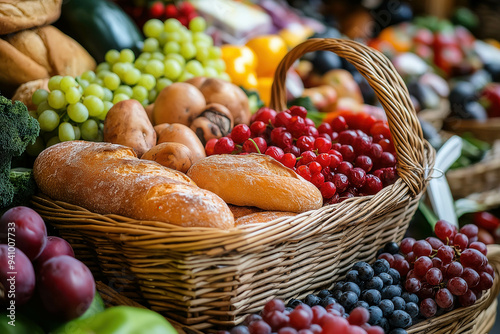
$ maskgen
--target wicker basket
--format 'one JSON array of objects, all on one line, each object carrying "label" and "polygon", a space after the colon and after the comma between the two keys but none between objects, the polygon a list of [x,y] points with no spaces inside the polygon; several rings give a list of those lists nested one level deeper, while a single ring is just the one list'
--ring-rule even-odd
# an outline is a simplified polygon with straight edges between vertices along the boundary
[{"label": "wicker basket", "polygon": [[210,228],[185,228],[161,222],[136,220],[112,214],[104,215],[96,214],[78,206],[50,199],[43,195],[33,197],[33,206],[62,236],[75,246],[75,253],[90,266],[97,278],[104,281],[122,294],[178,322],[197,330],[230,327],[241,322],[247,314],[257,312],[271,298],[303,297],[319,288],[329,286],[347,271],[349,264],[359,260],[369,261],[374,259],[376,249],[391,241],[401,241],[427,184],[427,171],[433,167],[435,152],[422,138],[422,133],[404,83],[387,58],[380,53],[353,41],[330,39],[310,39],[291,50],[278,67],[272,89],[272,107],[278,110],[286,109],[285,75],[292,63],[306,52],[320,50],[330,50],[349,60],[367,79],[376,92],[386,111],[397,154],[399,180],[374,196],[358,197],[292,217],[281,218],[269,223],[249,225],[224,231]]},{"label": "wicker basket", "polygon": [[493,144],[484,159],[479,162],[467,167],[450,170],[445,174],[450,187],[451,192],[455,199],[466,197],[473,194],[482,201],[492,203],[492,201],[498,203],[500,200],[495,192],[490,192],[500,186],[500,140],[496,140]]},{"label": "wicker basket", "polygon": [[[470,307],[457,309],[451,312],[418,323],[406,330],[410,334],[430,333],[441,334],[463,333],[478,334],[488,333],[494,324],[496,319],[497,303],[497,297],[500,290],[500,245],[488,245],[488,258],[495,270],[496,275],[492,289],[484,294],[475,304]],[[125,305],[139,307],[143,306],[121,295],[106,285],[101,282],[97,282],[97,288],[101,295],[107,306]],[[179,333],[187,333],[200,334],[201,332],[182,325],[174,321],[170,320],[173,326],[177,329]]]},{"label": "wicker basket", "polygon": [[438,132],[442,130],[444,121],[450,113],[450,109],[449,100],[446,98],[442,98],[439,104],[439,107],[435,109],[424,109],[418,112],[418,117],[423,120],[431,124]]},{"label": "wicker basket", "polygon": [[468,132],[473,134],[475,138],[482,140],[491,144],[497,140],[500,140],[500,117],[495,118],[491,118],[484,122],[480,122],[472,120],[445,119],[443,125],[443,129],[450,132],[460,135]]}]

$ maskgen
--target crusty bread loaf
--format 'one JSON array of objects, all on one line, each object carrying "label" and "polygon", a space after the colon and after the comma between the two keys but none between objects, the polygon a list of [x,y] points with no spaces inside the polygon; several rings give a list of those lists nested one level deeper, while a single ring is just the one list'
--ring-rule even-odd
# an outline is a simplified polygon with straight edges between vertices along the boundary
[{"label": "crusty bread loaf", "polygon": [[240,206],[229,204],[228,205],[228,206],[231,211],[232,212],[235,219],[236,220],[241,217],[255,213],[266,211],[255,207],[245,206]]},{"label": "crusty bread loaf", "polygon": [[260,212],[256,212],[246,215],[240,217],[234,220],[237,227],[240,226],[252,224],[260,224],[269,222],[282,217],[289,217],[297,215],[296,213],[279,211],[264,211]]},{"label": "crusty bread loaf", "polygon": [[10,34],[18,31],[48,24],[55,22],[61,16],[61,10],[62,0],[25,0],[21,1],[17,0],[0,0],[0,35]]},{"label": "crusty bread loaf", "polygon": [[241,206],[254,206],[266,210],[277,211],[302,212],[320,208],[323,203],[322,194],[313,184],[305,180],[292,170],[286,167],[276,160],[266,155],[260,154],[236,155],[223,154],[225,155],[213,155],[198,161],[188,170],[187,175],[193,179],[200,187],[214,192],[228,203]]},{"label": "crusty bread loaf", "polygon": [[28,110],[36,110],[37,106],[32,102],[32,97],[34,92],[38,89],[43,89],[48,90],[48,84],[49,78],[42,78],[44,79],[39,79],[27,82],[18,87],[15,92],[12,98],[13,102],[17,100],[23,102],[28,108]]},{"label": "crusty bread loaf", "polygon": [[187,227],[211,227],[226,229],[234,227],[234,218],[226,203],[216,195],[199,187],[183,173],[164,167],[156,162],[138,159],[133,149],[116,144],[79,141],[70,141],[57,144],[46,149],[36,159],[34,165],[34,177],[41,192],[52,198],[81,206],[95,213],[108,214],[113,213],[140,220],[161,221]]},{"label": "crusty bread loaf", "polygon": [[55,27],[51,25],[47,26],[25,30],[0,38],[0,90],[13,90],[23,83],[41,78],[45,78],[56,75],[67,75],[75,77],[81,74],[87,70],[93,70],[96,65],[95,61],[85,49],[78,43]]}]

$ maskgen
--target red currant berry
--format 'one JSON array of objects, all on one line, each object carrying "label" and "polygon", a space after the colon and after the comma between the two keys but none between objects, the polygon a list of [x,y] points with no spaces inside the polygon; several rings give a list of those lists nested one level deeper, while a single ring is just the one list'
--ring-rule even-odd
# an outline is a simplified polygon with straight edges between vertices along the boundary
[{"label": "red currant berry", "polygon": [[295,137],[300,137],[304,132],[306,128],[306,124],[305,123],[304,118],[303,118],[299,116],[292,116],[292,117],[289,122],[287,128],[294,136]]},{"label": "red currant berry", "polygon": [[343,174],[339,173],[333,175],[332,180],[338,191],[338,192],[342,192],[346,190],[344,189],[347,189],[349,185],[349,181],[347,176]]},{"label": "red currant berry", "polygon": [[218,140],[218,138],[210,138],[212,139],[208,140],[205,146],[205,151],[207,156],[213,155],[214,153],[214,147]]},{"label": "red currant berry", "polygon": [[314,172],[311,178],[311,182],[318,188],[322,188],[320,187],[325,183],[324,176],[322,173],[318,173],[314,174]]},{"label": "red currant berry", "polygon": [[348,175],[350,183],[354,185],[356,187],[360,188],[365,184],[366,178],[366,172],[362,169],[358,167],[354,167]]},{"label": "red currant berry", "polygon": [[325,133],[331,135],[333,131],[331,125],[328,123],[323,123],[318,127],[318,131],[320,134]]},{"label": "red currant berry", "polygon": [[296,145],[302,152],[307,151],[314,149],[314,138],[307,136],[302,136],[300,137],[299,137],[296,143]]},{"label": "red currant berry", "polygon": [[345,130],[341,132],[339,132],[338,142],[343,145],[351,145],[355,142],[354,141],[358,136],[358,134],[353,130]]},{"label": "red currant berry", "polygon": [[379,163],[381,167],[394,167],[396,164],[396,160],[395,156],[391,153],[387,152],[383,152],[380,159],[379,158]]},{"label": "red currant berry", "polygon": [[287,127],[289,122],[292,117],[290,113],[284,112],[278,112],[280,113],[276,114],[275,119],[273,125],[276,127]]},{"label": "red currant berry", "polygon": [[342,156],[339,157],[339,155],[329,153],[330,157],[330,163],[329,167],[333,170],[335,170],[340,164],[343,160],[342,161]]},{"label": "red currant berry", "polygon": [[296,116],[303,117],[301,118],[306,118],[307,114],[307,111],[305,107],[301,106],[293,106],[289,108],[291,115]]},{"label": "red currant berry", "polygon": [[320,189],[322,196],[326,199],[328,199],[334,196],[336,192],[336,188],[333,182],[326,182],[321,185]]},{"label": "red currant berry", "polygon": [[192,4],[188,1],[183,1],[179,6],[179,13],[183,15],[183,16],[187,16],[192,13],[195,12],[195,8],[193,4]]},{"label": "red currant berry", "polygon": [[317,138],[319,136],[319,132],[318,131],[314,125],[308,125],[310,126],[306,126],[306,128],[304,132],[304,135],[314,137],[312,138]]},{"label": "red currant berry", "polygon": [[[170,4],[165,6],[165,14],[166,18],[173,18],[178,16],[178,12],[177,8],[174,4]],[[160,1],[157,2],[161,3]]]},{"label": "red currant berry", "polygon": [[350,172],[353,168],[353,166],[350,162],[344,161],[342,161],[337,169],[337,173],[340,173],[346,175],[346,176],[350,174]]},{"label": "red currant berry", "polygon": [[331,162],[331,158],[329,154],[327,153],[322,153],[318,155],[316,159],[316,163],[317,161],[322,167],[323,168],[329,167],[329,166]]},{"label": "red currant berry", "polygon": [[270,156],[274,158],[275,160],[280,161],[285,153],[284,152],[282,149],[276,146],[271,146],[266,149],[265,154]]},{"label": "red currant berry", "polygon": [[324,133],[320,133],[317,138],[324,138],[328,140],[330,142],[332,142],[331,136],[328,134]]},{"label": "red currant berry", "polygon": [[264,122],[260,121],[255,121],[257,122],[253,122],[250,126],[250,129],[253,137],[258,136],[264,133],[266,129],[266,125]]},{"label": "red currant berry", "polygon": [[261,121],[265,123],[266,125],[270,123],[273,124],[275,120],[276,115],[276,111],[268,107],[262,107],[255,113],[252,121],[254,122],[257,121]]},{"label": "red currant berry", "polygon": [[301,157],[300,160],[299,159],[301,165],[307,165],[316,160],[316,154],[312,151],[305,151],[299,156]]},{"label": "red currant berry", "polygon": [[250,128],[245,124],[238,124],[232,129],[231,133],[231,137],[236,144],[241,144],[245,142],[246,140],[250,138],[251,132]]},{"label": "red currant berry", "polygon": [[390,130],[388,124],[384,121],[378,121],[374,123],[370,129],[370,134],[375,137],[375,136],[379,135],[386,139],[390,138]]},{"label": "red currant berry", "polygon": [[389,139],[382,139],[377,142],[380,144],[382,148],[385,152],[389,152],[394,153],[395,151],[394,145],[392,143]]},{"label": "red currant berry", "polygon": [[318,153],[324,153],[328,152],[331,149],[332,143],[331,141],[323,137],[319,137],[315,139],[314,144],[314,149],[318,150]]},{"label": "red currant berry", "polygon": [[215,143],[214,148],[214,154],[229,154],[233,152],[235,148],[235,144],[233,140],[230,138],[226,137],[222,137]]},{"label": "red currant berry", "polygon": [[383,151],[382,147],[379,144],[375,143],[373,144],[371,144],[371,145],[367,153],[367,154],[372,160],[376,160],[380,159],[381,155],[382,155]]},{"label": "red currant berry", "polygon": [[[246,140],[243,145],[243,151],[244,151],[248,153],[264,153],[267,149],[267,144],[265,140],[263,138],[259,137],[255,137],[255,138]],[[257,145],[258,149],[258,151],[256,147],[254,146]]]},{"label": "red currant berry", "polygon": [[338,132],[332,132],[332,134],[330,135],[332,142],[337,141],[338,139]]},{"label": "red currant berry", "polygon": [[152,19],[153,18],[160,18],[163,14],[165,10],[165,7],[162,1],[157,1],[153,3],[149,9],[149,13]]},{"label": "red currant berry", "polygon": [[296,157],[301,155],[301,153],[300,149],[296,146],[290,146],[292,147],[288,147],[284,149],[283,149],[285,153],[291,153],[295,155]]},{"label": "red currant berry", "polygon": [[313,175],[321,172],[322,168],[322,167],[318,162],[314,161],[308,164],[308,166],[310,170]]},{"label": "red currant berry", "polygon": [[347,123],[344,117],[342,116],[338,116],[331,121],[331,126],[333,131],[338,132],[339,132],[343,131],[347,129]]},{"label": "red currant berry", "polygon": [[332,143],[332,150],[339,151],[341,146],[343,146],[339,143]]},{"label": "red currant berry", "polygon": [[356,155],[351,145],[342,145],[339,150],[339,151],[342,155],[344,161],[346,161],[353,162],[356,157]]},{"label": "red currant berry", "polygon": [[284,149],[293,145],[293,138],[291,133],[286,131],[287,130],[283,127],[278,127],[280,128],[274,128],[271,132],[270,136],[271,142],[275,144],[279,147],[283,149]]},{"label": "red currant berry", "polygon": [[308,166],[304,165],[300,165],[302,166],[298,166],[296,171],[297,173],[298,174],[306,180],[308,181],[312,181],[311,180],[312,175],[310,170]]},{"label": "red currant berry", "polygon": [[281,161],[282,164],[289,168],[293,169],[295,166],[296,160],[296,156],[291,153],[285,153],[282,158]]},{"label": "red currant berry", "polygon": [[367,156],[363,155],[359,155],[355,160],[355,166],[358,167],[362,168],[367,173],[372,169],[373,165],[371,158]]}]

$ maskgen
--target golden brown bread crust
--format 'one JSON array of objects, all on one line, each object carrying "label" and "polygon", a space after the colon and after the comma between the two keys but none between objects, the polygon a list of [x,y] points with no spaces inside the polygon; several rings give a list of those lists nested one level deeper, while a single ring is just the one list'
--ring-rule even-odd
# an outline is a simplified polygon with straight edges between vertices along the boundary
[{"label": "golden brown bread crust", "polygon": [[93,70],[97,63],[81,45],[58,29],[52,26],[43,26],[45,27],[24,30],[17,33],[5,36],[0,41],[0,90],[6,89],[11,90],[26,82],[56,75],[67,75],[75,77],[81,74],[87,70]]},{"label": "golden brown bread crust", "polygon": [[269,156],[261,154],[233,155],[213,155],[198,161],[188,170],[187,175],[197,183],[199,187],[209,190],[217,194],[228,203],[241,206],[254,206],[265,210],[276,211],[302,212],[322,208],[323,200],[320,191],[311,183],[302,178],[296,173]]},{"label": "golden brown bread crust", "polygon": [[234,220],[237,227],[240,226],[259,223],[260,224],[268,222],[283,217],[290,217],[298,214],[292,212],[272,211],[263,211],[261,212],[256,212],[246,215],[240,217]]},{"label": "golden brown bread crust", "polygon": [[185,227],[211,227],[225,229],[234,228],[234,218],[226,203],[216,195],[199,187],[183,173],[164,167],[156,162],[138,159],[132,149],[121,145],[80,141],[71,141],[57,144],[46,149],[36,159],[34,165],[34,177],[41,192],[52,198],[81,206],[93,212],[104,214],[113,213],[140,220],[162,221]]},{"label": "golden brown bread crust", "polygon": [[245,206],[240,206],[229,204],[228,205],[228,206],[231,211],[232,212],[235,219],[236,220],[241,217],[255,213],[261,212],[265,210],[263,210],[255,207]]},{"label": "golden brown bread crust", "polygon": [[62,0],[0,0],[0,35],[7,34],[30,28],[49,24],[55,22],[60,17]]},{"label": "golden brown bread crust", "polygon": [[13,101],[18,100],[24,103],[28,108],[28,110],[36,110],[37,106],[32,102],[32,96],[34,92],[38,89],[43,89],[48,90],[48,84],[49,78],[42,78],[44,79],[39,79],[23,83],[22,85],[18,87],[14,94],[12,98]]}]

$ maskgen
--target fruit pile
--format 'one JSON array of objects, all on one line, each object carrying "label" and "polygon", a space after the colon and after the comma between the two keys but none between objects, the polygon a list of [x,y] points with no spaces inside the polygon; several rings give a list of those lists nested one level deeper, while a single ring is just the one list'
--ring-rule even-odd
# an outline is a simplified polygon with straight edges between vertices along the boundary
[{"label": "fruit pile", "polygon": [[205,147],[207,155],[218,154],[235,154],[264,153],[276,159],[286,166],[293,169],[305,179],[311,182],[321,191],[326,203],[333,204],[355,196],[374,195],[384,187],[396,181],[396,156],[387,122],[362,112],[340,115],[316,127],[313,121],[307,117],[307,110],[300,106],[294,106],[280,113],[266,106],[258,110],[252,117],[250,126],[243,124],[235,126],[229,135],[221,138],[209,140]]},{"label": "fruit pile", "polygon": [[398,251],[381,253],[378,257],[389,262],[391,267],[397,270],[403,279],[406,291],[416,294],[420,301],[420,314],[427,318],[432,317],[437,314],[448,311],[460,306],[469,306],[474,304],[484,291],[492,287],[495,274],[493,268],[486,257],[487,249],[484,243],[477,241],[478,229],[476,225],[470,224],[464,225],[460,230],[440,219],[435,226],[436,237],[428,237],[424,240],[416,240],[412,238],[403,238]]},{"label": "fruit pile", "polygon": [[214,46],[212,38],[204,32],[206,24],[203,18],[197,17],[190,22],[188,30],[177,19],[170,19],[163,22],[156,19],[149,20],[143,28],[146,39],[141,53],[136,57],[131,49],[109,50],[105,56],[106,61],[98,65],[95,71],[88,71],[75,78],[68,76],[52,76],[48,83],[49,91],[43,89],[37,90],[31,97],[38,110],[33,115],[40,123],[41,135],[30,152],[39,152],[45,148],[61,141],[80,139],[92,141],[102,141],[102,123],[111,107],[118,102],[130,99],[137,99],[144,107],[154,102],[159,92],[173,82],[186,80],[198,76],[229,78],[225,72],[225,64],[221,57],[220,48]]},{"label": "fruit pile", "polygon": [[63,239],[47,235],[46,225],[40,215],[30,208],[20,206],[9,209],[0,219],[0,283],[5,289],[4,293],[0,295],[0,302],[18,307],[35,298],[39,298],[46,311],[65,320],[69,320],[79,317],[88,309],[94,299],[95,291],[95,281],[89,269],[81,262],[74,257],[74,253],[70,245]]},{"label": "fruit pile", "polygon": [[[198,14],[193,4],[188,1],[177,2],[159,0],[151,1],[128,1],[116,0],[117,4],[121,6],[126,13],[129,14],[139,27],[141,27],[150,19],[158,19],[163,20],[172,18],[179,20],[183,25],[187,27],[192,19],[198,16]],[[142,5],[138,4],[146,2],[146,3]]]},{"label": "fruit pile", "polygon": [[372,326],[368,324],[370,316],[369,311],[361,307],[354,308],[348,316],[344,311],[343,307],[336,303],[332,303],[324,307],[320,305],[309,306],[308,304],[301,303],[294,308],[286,307],[283,301],[279,299],[273,299],[266,303],[261,314],[252,314],[247,317],[242,325],[237,326],[228,331],[219,331],[218,334],[268,334],[272,333],[285,334],[320,334],[318,333],[339,334],[355,333],[364,334],[384,334],[383,329],[378,326]]}]

